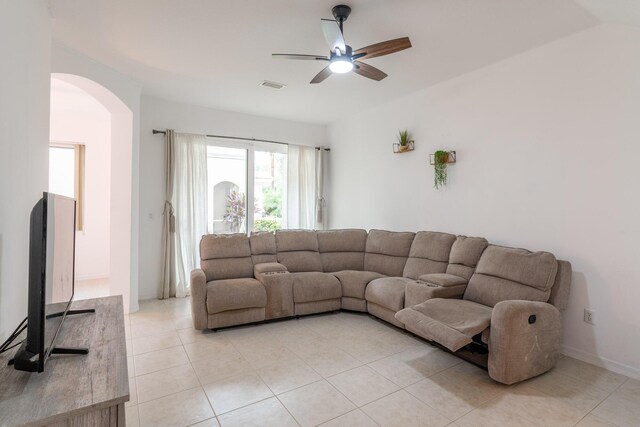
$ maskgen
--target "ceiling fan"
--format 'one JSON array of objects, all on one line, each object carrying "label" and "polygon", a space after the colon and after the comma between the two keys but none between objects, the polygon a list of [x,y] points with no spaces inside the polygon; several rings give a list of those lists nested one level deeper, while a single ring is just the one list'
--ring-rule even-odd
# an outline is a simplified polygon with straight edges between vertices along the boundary
[{"label": "ceiling fan", "polygon": [[351,14],[351,7],[344,5],[337,5],[331,10],[335,19],[321,19],[321,27],[325,38],[330,48],[330,56],[289,54],[272,54],[274,58],[302,60],[324,61],[330,63],[309,82],[313,84],[322,82],[333,73],[347,73],[352,71],[357,74],[378,81],[388,76],[382,71],[360,60],[391,54],[411,47],[411,43],[408,37],[399,38],[378,43],[355,50],[345,43],[343,35],[343,24]]}]

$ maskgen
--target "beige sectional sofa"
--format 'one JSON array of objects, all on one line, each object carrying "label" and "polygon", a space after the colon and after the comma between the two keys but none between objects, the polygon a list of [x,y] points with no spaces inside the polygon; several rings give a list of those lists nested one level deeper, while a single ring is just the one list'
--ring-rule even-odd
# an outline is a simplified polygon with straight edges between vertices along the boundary
[{"label": "beige sectional sofa", "polygon": [[472,343],[488,349],[488,374],[495,380],[509,384],[543,373],[555,365],[559,352],[561,333],[560,311],[566,306],[571,278],[571,265],[565,261],[557,261],[553,254],[489,245],[486,239],[426,231],[416,233],[352,229],[319,231],[305,230],[284,230],[273,233],[259,233],[203,236],[200,246],[201,267],[190,274],[194,328],[213,329],[274,319],[341,310],[365,312],[455,352]]}]

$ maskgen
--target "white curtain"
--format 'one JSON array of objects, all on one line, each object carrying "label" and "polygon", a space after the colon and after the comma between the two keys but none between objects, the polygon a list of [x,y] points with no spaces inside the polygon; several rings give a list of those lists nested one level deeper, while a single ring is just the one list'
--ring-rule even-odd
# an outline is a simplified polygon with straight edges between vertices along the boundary
[{"label": "white curtain", "polygon": [[315,229],[322,230],[326,228],[327,224],[326,204],[325,193],[325,172],[327,165],[327,152],[324,146],[320,146],[316,153],[316,205]]},{"label": "white curtain", "polygon": [[165,195],[164,214],[162,244],[163,254],[163,267],[161,289],[161,298],[164,299],[174,296],[176,292],[175,261],[175,212],[172,204],[175,175],[175,143],[176,135],[175,131],[171,129],[167,129],[165,133]]},{"label": "white curtain", "polygon": [[189,295],[190,271],[199,266],[199,243],[202,236],[207,233],[207,152],[206,137],[202,135],[176,133],[175,146],[175,170],[173,204],[175,216],[176,282],[176,297],[185,297]]},{"label": "white curtain", "polygon": [[287,228],[292,229],[313,229],[316,225],[315,221],[316,215],[316,149],[312,147],[289,145],[288,150],[287,197]]}]

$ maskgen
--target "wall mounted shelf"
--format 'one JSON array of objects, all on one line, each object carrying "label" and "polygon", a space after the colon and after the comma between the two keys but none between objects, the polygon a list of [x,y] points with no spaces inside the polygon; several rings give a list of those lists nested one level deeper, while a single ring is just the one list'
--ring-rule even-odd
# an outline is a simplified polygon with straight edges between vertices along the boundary
[{"label": "wall mounted shelf", "polygon": [[[454,150],[452,151],[447,151],[448,155],[447,161],[444,163],[448,164],[452,164],[456,163],[456,151]],[[435,157],[434,159],[435,154],[430,154],[429,157],[429,161],[430,165],[435,165]]]},{"label": "wall mounted shelf", "polygon": [[414,142],[415,141],[411,140],[403,147],[398,143],[393,143],[393,152],[397,154],[399,154],[409,152],[414,150]]}]

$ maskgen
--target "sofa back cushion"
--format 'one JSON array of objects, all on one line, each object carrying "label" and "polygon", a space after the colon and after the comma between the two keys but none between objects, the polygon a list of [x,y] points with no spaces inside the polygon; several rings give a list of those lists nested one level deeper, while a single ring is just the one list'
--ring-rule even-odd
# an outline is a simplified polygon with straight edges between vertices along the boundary
[{"label": "sofa back cushion", "polygon": [[572,267],[569,261],[558,260],[558,269],[554,283],[551,289],[550,297],[548,302],[553,305],[559,310],[561,311],[566,309],[568,302],[572,277]]},{"label": "sofa back cushion", "polygon": [[445,233],[425,231],[419,231],[415,236],[412,242],[408,258],[403,271],[403,277],[417,279],[422,275],[436,273],[445,273],[448,265],[450,251],[453,244],[456,239],[455,235]]},{"label": "sofa back cushion", "polygon": [[469,280],[473,274],[480,258],[482,254],[488,245],[487,239],[480,237],[476,237],[458,236],[453,244],[450,252],[449,261],[447,268],[446,273],[462,277]]},{"label": "sofa back cushion", "polygon": [[365,249],[364,270],[375,272],[389,276],[398,277],[402,275],[415,233],[411,232],[395,232],[379,230],[370,230],[367,237]]},{"label": "sofa back cushion", "polygon": [[495,306],[498,302],[506,300],[524,300],[548,302],[551,290],[554,283],[558,267],[557,260],[553,254],[546,252],[537,252],[533,253],[527,250],[490,245],[484,251],[466,289],[463,299],[472,301],[489,306]]},{"label": "sofa back cushion", "polygon": [[245,234],[238,233],[236,234],[214,234],[204,235],[200,242],[200,265],[205,274],[207,281],[238,278],[249,278],[253,277],[253,265],[249,240]]},{"label": "sofa back cushion", "polygon": [[286,266],[289,272],[322,272],[322,264],[318,247],[316,232],[312,230],[277,230],[276,234],[277,262]]},{"label": "sofa back cushion", "polygon": [[254,264],[277,262],[276,240],[274,232],[252,232],[249,239],[250,241],[252,259]]},{"label": "sofa back cushion", "polygon": [[325,230],[316,232],[317,236],[318,246],[324,272],[332,272],[348,270],[357,270],[362,271],[364,268],[364,254],[367,236],[366,230],[360,229],[346,229],[344,230]]}]

